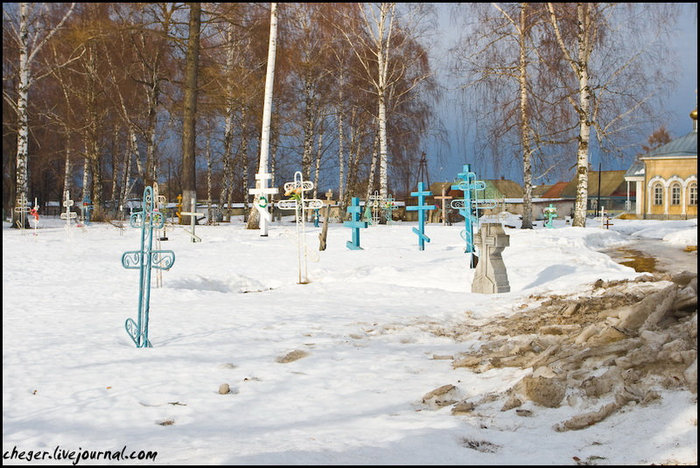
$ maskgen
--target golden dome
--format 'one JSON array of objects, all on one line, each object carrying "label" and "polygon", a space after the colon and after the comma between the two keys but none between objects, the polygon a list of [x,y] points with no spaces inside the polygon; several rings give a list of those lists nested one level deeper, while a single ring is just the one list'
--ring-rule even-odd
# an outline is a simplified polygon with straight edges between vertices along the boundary
[{"label": "golden dome", "polygon": [[696,109],[692,111],[691,110],[690,117],[691,119],[696,120],[697,120],[697,109]]}]

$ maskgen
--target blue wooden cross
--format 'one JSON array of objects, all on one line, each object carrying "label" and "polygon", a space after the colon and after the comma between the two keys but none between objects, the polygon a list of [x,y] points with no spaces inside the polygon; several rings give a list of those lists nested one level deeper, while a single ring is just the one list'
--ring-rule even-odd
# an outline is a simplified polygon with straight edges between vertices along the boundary
[{"label": "blue wooden cross", "polygon": [[546,228],[553,228],[553,219],[559,216],[556,213],[557,209],[550,203],[548,207],[546,207],[543,211],[544,216],[546,216],[547,220],[544,224]]},{"label": "blue wooden cross", "polygon": [[346,244],[347,248],[354,250],[363,250],[360,246],[360,228],[367,228],[367,222],[360,221],[360,213],[362,209],[359,203],[359,198],[353,196],[351,206],[347,206],[347,212],[351,214],[352,220],[343,222],[344,226],[349,227],[353,229],[352,236],[352,241],[347,241]]},{"label": "blue wooden cross", "polygon": [[430,238],[424,234],[425,216],[425,212],[427,211],[436,209],[435,205],[424,205],[425,197],[432,195],[432,191],[424,191],[424,182],[418,182],[418,192],[411,192],[411,196],[416,196],[418,199],[418,206],[407,206],[406,211],[418,211],[419,229],[412,228],[413,232],[418,235],[419,245],[419,250],[424,251],[424,242],[430,242]]},{"label": "blue wooden cross", "polygon": [[470,170],[470,164],[464,164],[462,172],[458,174],[458,178],[463,179],[460,183],[450,186],[454,190],[461,190],[465,193],[462,199],[456,199],[452,200],[450,206],[458,211],[465,219],[465,228],[460,234],[466,243],[465,253],[470,254],[470,268],[475,268],[476,264],[476,260],[474,257],[475,250],[473,240],[473,231],[478,228],[478,208],[485,209],[494,207],[497,204],[492,200],[478,200],[478,192],[485,190],[485,182],[476,179],[476,174]]},{"label": "blue wooden cross", "polygon": [[165,218],[162,213],[154,210],[154,203],[152,187],[147,186],[144,190],[142,211],[132,213],[130,219],[130,226],[134,228],[141,228],[141,246],[140,250],[124,252],[122,256],[122,264],[125,269],[140,269],[139,301],[138,316],[137,322],[128,317],[125,323],[125,329],[138,348],[151,347],[151,343],[148,339],[148,326],[151,280],[151,268],[168,270],[174,265],[175,255],[172,250],[152,250],[152,229],[163,229]]}]

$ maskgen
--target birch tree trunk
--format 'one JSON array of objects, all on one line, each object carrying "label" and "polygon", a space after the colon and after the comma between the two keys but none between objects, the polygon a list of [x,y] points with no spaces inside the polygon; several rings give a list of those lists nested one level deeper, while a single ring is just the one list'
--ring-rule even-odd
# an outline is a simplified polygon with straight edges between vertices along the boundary
[{"label": "birch tree trunk", "polygon": [[71,154],[70,142],[68,139],[65,150],[66,158],[65,158],[64,181],[64,191],[63,189],[64,197],[64,201],[70,198],[70,194],[71,186],[70,182],[71,178],[71,160],[70,162]]},{"label": "birch tree trunk", "polygon": [[[27,101],[30,84],[29,41],[28,19],[29,9],[29,4],[20,2],[19,63],[19,76],[17,106],[18,118],[17,150],[16,163],[16,196],[15,207],[21,206],[20,200],[29,200],[28,193],[28,169],[27,165],[28,153],[28,116]],[[20,219],[19,214],[12,210],[12,227],[17,226]],[[25,228],[29,228],[28,217],[25,217]]]},{"label": "birch tree trunk", "polygon": [[338,134],[339,166],[339,191],[338,196],[339,204],[344,198],[344,187],[345,175],[344,170],[345,166],[344,155],[344,128],[343,119],[344,113],[342,107],[342,89],[340,95],[340,101],[341,103],[338,107]]},{"label": "birch tree trunk", "polygon": [[206,143],[205,154],[206,152],[207,172],[207,202],[208,206],[207,215],[207,224],[213,224],[214,220],[212,214],[212,175],[211,140],[211,123],[209,123],[208,133]]},{"label": "birch tree trunk", "polygon": [[318,191],[318,187],[320,175],[320,166],[322,154],[323,138],[323,132],[319,132],[318,138],[318,142],[317,155],[315,163],[315,170],[314,181],[313,198],[317,198]]},{"label": "birch tree trunk", "polygon": [[[264,99],[263,112],[263,118],[260,145],[260,157],[259,161],[258,174],[264,174],[268,173],[268,162],[270,131],[271,113],[273,90],[277,35],[277,3],[271,3],[271,14],[267,64]],[[264,219],[260,222],[256,222],[257,209],[253,206],[251,211],[247,228],[252,229],[259,227],[261,230],[261,236],[267,236],[267,224]],[[268,188],[268,179],[261,179],[256,182],[256,187]]]},{"label": "birch tree trunk", "polygon": [[[381,3],[380,22],[378,25],[378,39],[377,43],[378,47],[378,71],[377,84],[380,151],[379,159],[380,195],[385,200],[388,194],[388,174],[387,170],[388,148],[386,121],[386,91],[389,50],[389,46],[391,38],[394,15],[395,4],[391,3]],[[386,39],[384,37],[385,27],[387,28]],[[389,25],[385,26],[388,17]]]},{"label": "birch tree trunk", "polygon": [[368,201],[371,194],[374,188],[374,181],[375,179],[378,151],[379,138],[377,134],[374,140],[372,157],[370,167],[370,169],[367,186],[365,200]]},{"label": "birch tree trunk", "polygon": [[[190,208],[193,199],[196,205],[196,126],[197,104],[197,87],[199,52],[199,42],[201,18],[201,3],[190,3],[189,30],[186,55],[184,97],[183,128],[182,146],[183,150],[183,169],[182,173],[183,195],[183,206]],[[191,215],[183,215],[180,220],[181,224],[191,224]]]},{"label": "birch tree trunk", "polygon": [[232,74],[234,55],[233,30],[233,25],[229,23],[227,31],[226,70],[227,79],[226,88],[226,108],[224,136],[223,159],[223,176],[221,196],[220,197],[221,203],[227,202],[227,207],[224,213],[224,222],[230,222],[231,208],[232,177],[231,156],[233,137],[233,118],[234,108],[232,95],[233,93],[233,78]]},{"label": "birch tree trunk", "polygon": [[532,229],[532,169],[531,158],[532,154],[531,143],[531,131],[528,110],[528,82],[526,49],[527,29],[526,13],[527,3],[522,3],[520,7],[520,22],[518,34],[519,40],[519,76],[520,98],[521,136],[521,142],[523,157],[523,174],[524,186],[523,211],[521,229]]},{"label": "birch tree trunk", "polygon": [[592,95],[588,82],[589,78],[589,61],[592,48],[592,31],[591,4],[576,4],[577,20],[577,31],[576,35],[577,47],[577,53],[575,58],[570,52],[561,35],[556,14],[551,3],[547,3],[547,7],[550,17],[550,21],[554,30],[557,41],[565,59],[571,67],[578,84],[578,104],[573,104],[578,116],[578,123],[579,131],[577,153],[576,174],[577,178],[575,207],[572,226],[585,227],[587,206],[588,178],[588,160],[591,122],[590,107]]},{"label": "birch tree trunk", "polygon": [[[29,90],[32,85],[31,65],[37,54],[47,42],[63,24],[73,11],[75,3],[72,3],[69,9],[54,29],[50,29],[43,38],[36,35],[30,39],[29,28],[29,20],[30,10],[34,5],[22,1],[19,5],[19,29],[17,38],[19,50],[18,93],[16,105],[17,119],[17,151],[15,165],[15,207],[20,206],[19,199],[29,200],[28,187],[29,172],[28,167],[28,96]],[[19,214],[12,209],[12,227],[18,226]],[[28,218],[25,216],[25,228],[30,228]]]}]

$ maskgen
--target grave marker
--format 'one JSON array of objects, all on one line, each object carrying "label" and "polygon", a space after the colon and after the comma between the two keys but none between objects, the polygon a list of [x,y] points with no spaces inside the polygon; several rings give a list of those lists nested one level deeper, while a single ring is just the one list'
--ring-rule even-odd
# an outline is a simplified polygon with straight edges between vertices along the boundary
[{"label": "grave marker", "polygon": [[365,222],[369,225],[372,225],[372,218],[371,207],[369,203],[370,202],[365,202],[365,207],[362,218],[364,222]]},{"label": "grave marker", "polygon": [[181,219],[181,210],[183,205],[182,204],[182,196],[180,193],[177,197],[177,201],[176,208],[177,208],[176,215],[178,218],[178,224],[180,223]]},{"label": "grave marker", "polygon": [[477,192],[485,190],[485,182],[476,179],[476,174],[470,170],[470,164],[464,164],[462,172],[458,174],[458,178],[463,180],[459,183],[450,187],[453,189],[462,190],[465,198],[452,200],[450,204],[451,208],[457,209],[461,215],[465,218],[465,229],[459,234],[466,243],[465,253],[470,254],[470,268],[475,268],[478,261],[475,252],[473,237],[474,228],[478,226],[479,219],[478,214],[478,208],[486,209],[497,206],[493,200],[488,200],[478,201]]},{"label": "grave marker", "polygon": [[443,194],[440,196],[435,196],[434,198],[442,201],[442,225],[445,226],[447,221],[446,208],[446,200],[450,200],[454,197],[450,196],[447,196],[445,187],[443,187],[441,193]]},{"label": "grave marker", "polygon": [[30,209],[30,210],[29,214],[33,216],[35,220],[33,224],[34,224],[34,233],[35,237],[37,235],[36,231],[38,227],[39,221],[39,214],[38,212],[39,208],[36,196],[35,199],[34,207]]},{"label": "grave marker", "polygon": [[351,214],[351,220],[343,222],[343,225],[353,229],[352,234],[352,241],[347,241],[346,244],[347,248],[354,250],[363,250],[360,246],[360,228],[367,228],[367,222],[361,221],[360,218],[361,207],[359,204],[359,197],[352,197],[351,205],[347,207],[347,212]]},{"label": "grave marker", "polygon": [[375,225],[379,224],[380,218],[380,209],[383,199],[379,193],[376,189],[373,195],[369,196],[368,201],[371,205],[372,211],[372,224]]},{"label": "grave marker", "polygon": [[472,292],[487,294],[510,292],[510,288],[506,270],[501,254],[505,247],[509,246],[509,237],[505,232],[501,223],[483,223],[480,230],[476,234],[474,240],[479,247],[480,257],[478,264],[476,268],[472,285]]},{"label": "grave marker", "polygon": [[122,256],[122,264],[125,269],[140,269],[139,282],[139,301],[137,322],[130,318],[125,321],[125,329],[138,348],[152,347],[148,337],[148,328],[150,301],[151,275],[152,268],[168,270],[174,265],[175,255],[172,250],[152,250],[153,232],[154,226],[157,230],[163,227],[165,220],[163,214],[153,210],[153,192],[151,187],[147,186],[144,190],[142,211],[133,213],[130,218],[130,227],[141,229],[141,243],[140,250],[124,252]]},{"label": "grave marker", "polygon": [[278,189],[276,187],[268,188],[268,182],[273,176],[269,173],[258,173],[255,177],[258,182],[255,188],[249,189],[249,194],[255,195],[254,205],[260,216],[259,228],[260,230],[260,235],[265,237],[268,235],[267,228],[268,224],[272,222],[271,214],[268,212],[267,207],[269,204],[269,195],[273,195],[278,193]]},{"label": "grave marker", "polygon": [[81,212],[81,222],[85,225],[90,225],[91,213],[93,210],[93,206],[89,194],[86,194],[83,199],[81,207],[80,206]]},{"label": "grave marker", "polygon": [[543,209],[543,213],[544,215],[547,219],[544,225],[547,228],[553,228],[553,219],[559,216],[555,213],[557,213],[557,208],[552,205],[550,202],[549,206]]},{"label": "grave marker", "polygon": [[301,171],[295,172],[294,181],[285,183],[284,187],[286,196],[292,195],[293,199],[281,200],[277,203],[277,207],[282,210],[295,210],[296,229],[297,233],[298,261],[298,284],[305,284],[309,283],[307,275],[306,259],[307,255],[305,232],[305,210],[312,210],[321,208],[323,205],[323,201],[319,199],[304,199],[304,192],[311,190],[314,188],[313,182],[303,180]]},{"label": "grave marker", "polygon": [[194,197],[191,200],[191,212],[180,212],[180,215],[190,216],[191,221],[191,225],[192,233],[184,229],[185,232],[191,236],[193,242],[201,242],[201,237],[196,236],[195,232],[196,216],[204,216],[204,213],[196,212],[195,205],[196,205]]},{"label": "grave marker", "polygon": [[31,211],[31,207],[25,197],[23,193],[17,198],[17,205],[14,209],[15,212],[19,213],[20,218],[17,222],[19,229],[23,230],[27,221],[25,216]]},{"label": "grave marker", "polygon": [[323,252],[326,248],[328,226],[330,215],[331,205],[327,203],[323,225],[321,232],[319,235],[319,250]]},{"label": "grave marker", "polygon": [[390,195],[384,200],[383,209],[385,217],[388,225],[392,221],[393,217],[393,211],[399,208],[395,205],[395,201],[391,195]]},{"label": "grave marker", "polygon": [[70,229],[71,221],[69,220],[77,218],[77,213],[70,210],[70,207],[74,205],[74,201],[69,198],[69,194],[67,191],[65,194],[65,199],[62,205],[66,208],[66,212],[60,214],[60,218],[66,220],[66,229]]},{"label": "grave marker", "polygon": [[418,206],[407,206],[406,211],[418,211],[418,215],[419,229],[412,228],[413,232],[418,235],[419,246],[419,250],[424,251],[424,242],[430,242],[430,238],[424,234],[425,222],[425,212],[436,209],[435,205],[425,205],[424,202],[426,196],[431,196],[433,192],[424,190],[424,182],[418,182],[418,192],[411,192],[411,196],[416,196],[418,199]]}]

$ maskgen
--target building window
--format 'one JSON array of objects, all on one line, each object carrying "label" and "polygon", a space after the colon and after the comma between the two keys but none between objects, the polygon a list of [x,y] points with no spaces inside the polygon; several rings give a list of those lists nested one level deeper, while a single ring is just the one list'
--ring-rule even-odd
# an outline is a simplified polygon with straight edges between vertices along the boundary
[{"label": "building window", "polygon": [[663,188],[662,184],[658,183],[656,184],[655,184],[653,189],[654,197],[654,205],[662,205],[663,203]]},{"label": "building window", "polygon": [[676,183],[674,183],[671,187],[671,204],[674,205],[680,205],[681,188],[680,184]]},{"label": "building window", "polygon": [[697,184],[695,183],[691,183],[688,188],[689,194],[689,205],[693,206],[697,206]]}]

